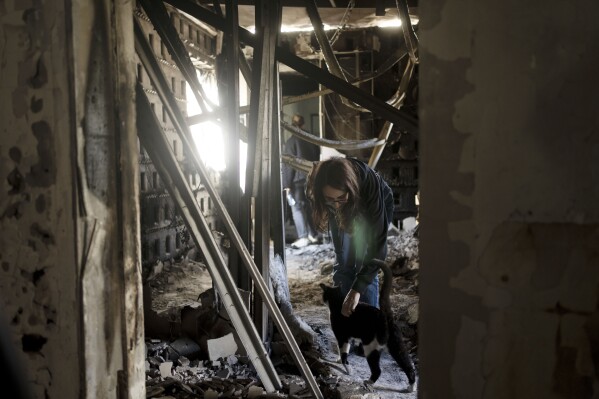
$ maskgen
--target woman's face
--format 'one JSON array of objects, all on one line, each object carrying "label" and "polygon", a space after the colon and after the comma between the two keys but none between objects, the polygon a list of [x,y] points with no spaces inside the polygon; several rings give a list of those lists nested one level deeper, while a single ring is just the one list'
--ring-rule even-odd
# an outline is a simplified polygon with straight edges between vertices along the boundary
[{"label": "woman's face", "polygon": [[329,185],[325,185],[322,192],[326,205],[335,209],[339,209],[343,207],[347,202],[349,198],[349,193],[346,191],[334,188]]}]

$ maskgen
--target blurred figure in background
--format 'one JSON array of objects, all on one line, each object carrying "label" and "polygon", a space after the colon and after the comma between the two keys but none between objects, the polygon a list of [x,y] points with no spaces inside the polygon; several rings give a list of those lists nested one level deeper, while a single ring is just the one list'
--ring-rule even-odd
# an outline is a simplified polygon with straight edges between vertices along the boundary
[{"label": "blurred figure in background", "polygon": [[[305,192],[306,182],[306,174],[296,170],[284,162],[282,165],[283,175],[283,186],[286,193],[287,200],[292,210],[292,215],[298,238],[291,244],[292,248],[301,248],[313,243],[318,243],[317,234],[312,223],[310,206],[307,200]],[[318,161],[319,157],[320,149],[317,145],[310,143],[292,135],[286,142],[284,148],[283,153],[304,159],[310,161]],[[303,130],[304,122],[304,117],[296,113],[292,118],[292,125]]]}]

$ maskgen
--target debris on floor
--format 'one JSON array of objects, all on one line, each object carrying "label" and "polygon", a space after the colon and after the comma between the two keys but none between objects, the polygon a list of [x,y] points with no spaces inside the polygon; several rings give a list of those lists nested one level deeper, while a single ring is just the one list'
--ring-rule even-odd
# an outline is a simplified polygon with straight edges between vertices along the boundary
[{"label": "debris on floor", "polygon": [[222,397],[244,398],[250,397],[257,392],[264,392],[260,384],[256,373],[247,356],[231,355],[213,360],[205,360],[199,359],[200,354],[199,345],[194,353],[187,351],[187,356],[182,356],[177,349],[181,348],[181,344],[178,340],[171,342],[155,339],[151,339],[146,341],[146,374],[147,398],[186,398],[209,397],[213,394]]},{"label": "debris on floor", "polygon": [[[148,318],[153,324],[150,330],[146,327],[147,344],[147,398],[308,398],[313,396],[288,352],[286,345],[275,329],[270,356],[283,385],[280,392],[266,393],[242,347],[235,351],[210,353],[211,341],[216,349],[222,348],[221,339],[227,339],[232,348],[236,342],[231,340],[231,327],[226,315],[213,308],[214,292],[210,287],[210,278],[205,266],[198,262],[187,261],[183,264],[164,265],[154,269],[151,280],[144,289],[151,291],[152,310]],[[310,244],[300,249],[286,248],[286,264],[287,284],[274,284],[278,306],[286,308],[309,337],[298,344],[325,398],[353,399],[416,399],[417,392],[406,393],[407,380],[388,353],[384,353],[381,359],[382,375],[375,385],[367,385],[362,382],[370,375],[366,359],[350,351],[349,359],[353,372],[349,376],[337,361],[338,349],[329,324],[327,308],[323,304],[319,282],[331,284],[334,255],[332,244]],[[417,368],[418,275],[419,270],[418,239],[417,230],[397,230],[388,239],[388,256],[386,261],[392,268],[394,277],[391,302],[396,320],[400,326],[413,361]],[[273,282],[282,279],[275,276]]]}]

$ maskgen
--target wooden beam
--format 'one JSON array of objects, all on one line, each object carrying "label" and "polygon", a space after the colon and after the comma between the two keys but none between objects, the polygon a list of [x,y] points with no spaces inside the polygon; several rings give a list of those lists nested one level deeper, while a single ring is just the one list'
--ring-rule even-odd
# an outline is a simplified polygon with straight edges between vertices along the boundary
[{"label": "wooden beam", "polygon": [[[246,172],[247,179],[246,192],[251,192],[255,199],[256,216],[255,221],[255,245],[254,258],[256,263],[261,269],[263,276],[269,276],[270,222],[270,209],[269,202],[270,196],[271,158],[272,116],[273,96],[273,73],[275,66],[275,48],[280,20],[279,5],[277,1],[258,1],[255,16],[257,45],[254,49],[252,87],[250,105],[248,148],[252,153],[248,155],[248,168]],[[268,315],[260,299],[257,295],[254,299],[255,307],[255,312],[254,316],[257,326],[262,328],[263,340],[270,341]]]}]

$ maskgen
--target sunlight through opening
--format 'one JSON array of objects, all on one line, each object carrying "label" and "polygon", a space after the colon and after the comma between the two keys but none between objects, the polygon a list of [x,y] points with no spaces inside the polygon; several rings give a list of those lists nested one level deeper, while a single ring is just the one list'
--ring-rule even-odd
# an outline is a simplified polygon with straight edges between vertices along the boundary
[{"label": "sunlight through opening", "polygon": [[[212,121],[209,121],[190,126],[191,133],[200,157],[204,162],[206,166],[217,171],[222,171],[226,168],[224,142],[221,127]],[[214,104],[218,104],[218,94],[215,73],[202,73],[198,72],[198,78],[207,96]],[[189,84],[186,83],[187,115],[194,115],[203,113]]]}]

